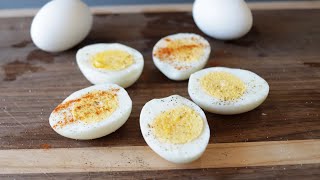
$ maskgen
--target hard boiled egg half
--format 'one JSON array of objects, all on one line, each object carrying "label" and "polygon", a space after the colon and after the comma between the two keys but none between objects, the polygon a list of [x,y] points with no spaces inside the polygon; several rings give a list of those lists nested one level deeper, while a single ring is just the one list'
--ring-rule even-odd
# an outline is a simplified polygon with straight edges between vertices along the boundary
[{"label": "hard boiled egg half", "polygon": [[113,84],[104,84],[100,85],[97,85],[86,88],[73,93],[54,109],[49,118],[49,122],[52,128],[59,134],[67,138],[85,140],[98,138],[109,134],[115,131],[123,125],[127,120],[131,112],[132,106],[132,102],[126,91],[120,86]]},{"label": "hard boiled egg half", "polygon": [[189,94],[192,100],[202,108],[207,111],[218,114],[237,114],[246,112],[252,110],[262,104],[268,95],[269,91],[269,86],[267,82],[262,78],[256,74],[252,72],[246,70],[221,67],[214,67],[212,68],[207,68],[192,74],[189,80],[188,89]]},{"label": "hard boiled egg half", "polygon": [[203,68],[207,63],[211,50],[209,42],[202,37],[196,34],[188,33],[179,33],[162,38],[153,48],[153,59],[154,63],[159,70],[167,77],[172,80],[185,80],[189,78],[191,74]]},{"label": "hard boiled egg half", "polygon": [[144,64],[144,60],[142,54],[136,50],[130,47],[120,44],[116,43],[112,43],[108,44],[107,43],[103,44],[97,44],[89,45],[79,50],[76,55],[77,63],[81,71],[86,78],[93,84],[112,83],[117,84],[122,87],[126,88],[130,86],[137,81],[141,74],[143,69]]},{"label": "hard boiled egg half", "polygon": [[177,95],[173,95],[162,99],[154,99],[146,103],[143,108],[140,115],[140,126],[143,137],[152,150],[154,151],[163,158],[174,163],[187,163],[198,159],[204,152],[208,144],[210,135],[210,131],[205,114],[195,103],[183,97]]}]

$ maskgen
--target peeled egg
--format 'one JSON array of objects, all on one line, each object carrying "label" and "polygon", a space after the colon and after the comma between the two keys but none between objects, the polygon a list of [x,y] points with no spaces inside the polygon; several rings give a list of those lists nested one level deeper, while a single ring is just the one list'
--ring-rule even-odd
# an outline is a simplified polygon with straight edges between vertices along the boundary
[{"label": "peeled egg", "polygon": [[204,113],[201,108],[191,101],[178,95],[174,95],[160,99],[154,99],[146,103],[142,109],[140,116],[140,126],[143,137],[151,149],[163,158],[174,163],[189,163],[199,158],[205,150],[208,144],[210,136],[210,131],[205,114]]},{"label": "peeled egg", "polygon": [[246,112],[254,109],[264,102],[269,92],[269,86],[267,82],[262,78],[256,74],[252,72],[246,70],[221,67],[214,67],[201,70],[191,75],[188,85],[188,92],[192,100],[202,108],[207,111],[218,114],[237,114]]},{"label": "peeled egg", "polygon": [[126,88],[130,86],[137,81],[141,74],[143,70],[144,64],[144,60],[142,54],[136,50],[130,47],[121,44],[115,43],[106,44],[97,44],[89,45],[79,50],[76,55],[77,63],[81,71],[86,78],[93,84],[112,83],[117,84],[122,87]]},{"label": "peeled egg", "polygon": [[73,139],[85,140],[98,138],[109,134],[115,131],[125,123],[129,117],[132,109],[132,103],[131,99],[125,90],[119,86],[114,84],[103,84],[93,86],[77,91],[73,93],[54,109],[49,118],[50,127],[59,134],[65,137]]},{"label": "peeled egg", "polygon": [[190,33],[177,33],[179,34],[170,35],[159,40],[156,44],[153,49],[153,59],[154,63],[159,70],[166,76],[170,79],[178,81],[181,80],[185,80],[189,78],[191,74],[203,68],[206,64],[210,55],[211,49],[209,42],[202,37],[196,34]]},{"label": "peeled egg", "polygon": [[66,50],[71,48],[83,40],[88,34],[91,29],[92,23],[92,15],[88,6],[79,0],[52,0],[42,7],[33,19],[31,27],[31,37],[35,45],[39,48],[45,51],[52,52],[58,52]]},{"label": "peeled egg", "polygon": [[193,17],[196,24],[204,33],[214,38],[224,40],[229,40],[239,38],[243,36],[248,33],[252,26],[253,20],[251,11],[244,0],[196,0],[193,6]]}]

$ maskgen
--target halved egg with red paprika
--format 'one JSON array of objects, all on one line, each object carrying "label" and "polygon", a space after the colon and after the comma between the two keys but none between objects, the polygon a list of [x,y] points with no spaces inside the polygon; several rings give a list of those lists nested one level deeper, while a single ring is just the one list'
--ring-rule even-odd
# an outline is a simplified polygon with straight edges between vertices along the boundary
[{"label": "halved egg with red paprika", "polygon": [[157,42],[153,49],[153,59],[154,63],[159,70],[167,77],[172,80],[185,80],[189,78],[191,74],[203,68],[207,63],[211,50],[209,42],[205,39],[199,35],[191,33],[179,33],[162,38],[161,40]]},{"label": "halved egg with red paprika", "polygon": [[113,84],[102,84],[93,86],[77,91],[73,93],[54,109],[49,118],[49,122],[54,131],[67,138],[85,140],[98,138],[109,134],[115,131],[125,123],[129,117],[132,109],[132,102],[127,92],[120,86]]}]

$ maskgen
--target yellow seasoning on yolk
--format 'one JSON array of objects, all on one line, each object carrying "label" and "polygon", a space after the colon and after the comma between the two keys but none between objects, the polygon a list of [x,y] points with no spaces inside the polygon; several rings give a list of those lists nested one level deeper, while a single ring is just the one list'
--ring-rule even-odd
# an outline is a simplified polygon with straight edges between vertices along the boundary
[{"label": "yellow seasoning on yolk", "polygon": [[127,52],[122,50],[105,50],[107,51],[100,52],[92,56],[91,59],[92,65],[96,68],[108,70],[122,70],[128,67],[134,63],[133,56]]},{"label": "yellow seasoning on yolk", "polygon": [[201,133],[203,129],[203,120],[199,114],[195,111],[189,107],[185,106],[179,106],[179,107],[166,111],[157,116],[154,120],[151,126],[153,127],[154,133],[157,138],[163,141],[170,143],[179,144],[183,144],[191,141],[197,138]]},{"label": "yellow seasoning on yolk", "polygon": [[95,91],[90,93],[89,93],[75,101],[72,110],[73,119],[82,121],[88,123],[98,122],[110,116],[118,107],[118,98],[114,91]]},{"label": "yellow seasoning on yolk", "polygon": [[191,39],[177,39],[179,40],[166,39],[166,46],[158,49],[155,53],[154,56],[159,58],[162,61],[174,61],[187,62],[198,61],[204,53],[204,45],[198,42],[193,38],[189,38]]},{"label": "yellow seasoning on yolk", "polygon": [[246,89],[246,87],[243,81],[234,75],[226,72],[211,72],[206,75],[200,79],[200,83],[203,89],[210,95],[224,101],[235,100],[241,97],[244,93]]}]

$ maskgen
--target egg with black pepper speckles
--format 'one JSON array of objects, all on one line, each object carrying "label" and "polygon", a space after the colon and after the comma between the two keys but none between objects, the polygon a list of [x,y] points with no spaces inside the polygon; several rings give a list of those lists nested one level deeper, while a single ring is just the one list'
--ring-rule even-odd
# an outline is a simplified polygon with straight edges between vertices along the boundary
[{"label": "egg with black pepper speckles", "polygon": [[115,131],[125,123],[129,117],[132,109],[132,103],[131,99],[125,90],[121,87],[115,84],[102,84],[93,86],[77,91],[73,93],[54,109],[49,118],[49,122],[54,131],[63,136],[69,138],[83,140],[99,138]]},{"label": "egg with black pepper speckles", "polygon": [[210,131],[205,114],[198,105],[187,99],[178,95],[173,95],[168,97],[160,99],[154,99],[146,103],[143,108],[140,115],[140,126],[143,137],[151,149],[163,158],[174,163],[189,163],[199,158],[205,150],[208,144],[210,136]]},{"label": "egg with black pepper speckles", "polygon": [[252,72],[246,70],[221,67],[212,67],[197,72],[191,75],[188,85],[188,92],[192,100],[197,104],[203,109],[207,111],[212,113],[229,115],[230,114],[238,114],[246,112],[254,109],[264,102],[268,95],[269,91],[269,86],[267,82],[262,78],[256,74]]}]

